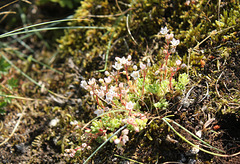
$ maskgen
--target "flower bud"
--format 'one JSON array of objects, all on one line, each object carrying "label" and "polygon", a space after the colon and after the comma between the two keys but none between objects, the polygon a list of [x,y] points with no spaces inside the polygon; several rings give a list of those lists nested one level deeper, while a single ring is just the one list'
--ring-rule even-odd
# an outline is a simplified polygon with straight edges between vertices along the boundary
[{"label": "flower bud", "polygon": [[104,83],[104,81],[101,77],[99,80],[100,83]]},{"label": "flower bud", "polygon": [[105,71],[105,75],[108,76],[111,74],[107,71]]},{"label": "flower bud", "polygon": [[137,66],[135,65],[134,64],[133,68],[136,72],[137,69]]},{"label": "flower bud", "polygon": [[131,55],[127,55],[129,56],[127,57],[128,61],[131,61],[132,58]]}]

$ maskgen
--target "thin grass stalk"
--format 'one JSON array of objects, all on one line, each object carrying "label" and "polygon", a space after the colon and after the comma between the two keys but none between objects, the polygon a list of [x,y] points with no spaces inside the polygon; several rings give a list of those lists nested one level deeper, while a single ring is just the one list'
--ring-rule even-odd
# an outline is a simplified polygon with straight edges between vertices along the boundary
[{"label": "thin grass stalk", "polygon": [[234,154],[228,155],[216,153],[206,150],[200,147],[199,147],[188,140],[174,129],[168,121],[169,120],[171,119],[166,118],[162,118],[162,119],[175,133],[183,140],[189,144],[194,147],[196,147],[200,150],[204,152],[215,156],[224,157],[231,157],[236,156],[240,154],[240,152]]},{"label": "thin grass stalk", "polygon": [[[41,88],[42,88],[46,89],[46,88],[42,86],[37,82],[29,76],[23,72],[9,60],[4,54],[0,52],[1,56],[13,67],[18,71],[24,76],[32,82]],[[55,96],[65,99],[69,99],[65,97],[53,92],[53,91],[47,89],[48,92]]]},{"label": "thin grass stalk", "polygon": [[[181,128],[191,135],[195,138],[203,143],[209,147],[218,151],[225,153],[225,151],[218,149],[212,146],[198,137],[194,134],[179,124],[172,120],[170,121],[173,122],[173,123]],[[167,121],[171,120],[167,118],[166,118]]]},{"label": "thin grass stalk", "polygon": [[42,31],[58,30],[69,29],[109,29],[109,27],[105,27],[89,26],[73,26],[69,27],[52,27],[46,28],[36,29],[25,31],[23,31],[12,33],[1,35],[0,34],[0,39],[3,38],[15,35],[30,33]]},{"label": "thin grass stalk", "polygon": [[[21,28],[8,32],[5,33],[0,35],[0,38],[4,38],[5,36],[6,35],[20,31],[21,31],[31,28],[40,26],[53,23],[57,23],[69,21],[80,20],[84,20],[82,19],[75,19],[71,18],[69,19],[56,20],[52,21],[44,22],[32,25],[31,25]],[[86,20],[88,19],[83,19]]]},{"label": "thin grass stalk", "polygon": [[135,160],[125,157],[115,154],[114,155],[114,156],[124,159],[128,160],[135,163],[144,164],[141,162],[139,162]]},{"label": "thin grass stalk", "polygon": [[83,164],[86,164],[93,156],[94,155],[103,147],[106,143],[118,133],[125,128],[127,128],[125,127],[129,124],[126,124],[119,129],[111,136],[103,143],[91,154]]},{"label": "thin grass stalk", "polygon": [[[49,69],[51,69],[53,71],[58,73],[59,74],[63,75],[63,73],[55,69],[44,63],[40,62],[33,58],[31,58],[32,61],[46,67]],[[28,56],[18,51],[14,50],[11,50],[16,54],[17,54],[18,57],[28,57]],[[8,52],[12,54],[14,54],[10,51],[6,51]]]}]

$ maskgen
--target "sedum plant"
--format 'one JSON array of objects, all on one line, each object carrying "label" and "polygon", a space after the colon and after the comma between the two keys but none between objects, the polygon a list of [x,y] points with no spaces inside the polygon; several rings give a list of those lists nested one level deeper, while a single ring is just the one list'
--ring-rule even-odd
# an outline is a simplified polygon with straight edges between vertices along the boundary
[{"label": "sedum plant", "polygon": [[[150,59],[145,62],[140,62],[138,66],[134,64],[130,54],[127,58],[123,57],[116,57],[114,65],[112,65],[112,72],[106,71],[104,72],[106,77],[98,79],[92,78],[87,81],[81,81],[81,87],[89,91],[92,97],[96,101],[97,106],[94,112],[98,117],[92,121],[90,127],[85,129],[85,133],[82,137],[82,146],[75,149],[66,149],[66,155],[73,157],[78,152],[86,149],[90,150],[93,139],[94,140],[101,143],[112,137],[109,141],[116,144],[119,148],[125,145],[129,139],[129,133],[135,133],[139,132],[145,128],[150,117],[149,116],[168,106],[168,102],[166,99],[166,93],[175,94],[176,92],[181,93],[185,90],[185,87],[189,81],[186,73],[180,74],[176,80],[173,78],[177,71],[186,65],[181,63],[181,60],[170,57],[176,52],[176,48],[180,41],[175,39],[173,34],[169,34],[166,26],[165,28],[161,28],[161,36],[165,38],[166,43],[163,52],[165,57],[162,61],[156,64],[151,63]],[[125,129],[118,135],[113,135],[117,130],[125,125],[127,125]],[[150,105],[152,110],[149,110]]]}]

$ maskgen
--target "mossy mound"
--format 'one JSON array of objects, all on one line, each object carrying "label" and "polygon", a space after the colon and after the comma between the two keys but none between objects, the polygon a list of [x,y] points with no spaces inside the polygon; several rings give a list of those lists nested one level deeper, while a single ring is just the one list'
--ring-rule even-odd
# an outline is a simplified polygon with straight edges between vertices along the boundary
[{"label": "mossy mound", "polygon": [[[181,101],[184,97],[175,96],[169,98],[170,106],[168,110],[169,114],[174,114],[177,122],[189,129],[196,132],[199,128],[203,128],[203,123],[208,121],[208,115],[213,117],[217,120],[221,120],[223,114],[236,113],[239,118],[239,95],[232,92],[230,87],[225,82],[230,76],[234,77],[234,81],[228,84],[239,91],[239,85],[238,66],[233,67],[230,63],[239,63],[239,29],[240,7],[239,2],[229,2],[209,1],[205,0],[200,2],[194,1],[166,1],[142,0],[135,2],[128,0],[123,1],[91,0],[86,0],[81,2],[81,6],[76,11],[74,18],[83,19],[69,23],[70,26],[87,26],[90,28],[82,29],[75,29],[66,31],[64,36],[59,40],[59,48],[63,54],[60,58],[64,59],[70,56],[79,68],[81,75],[90,78],[89,72],[97,71],[104,68],[105,58],[109,51],[108,63],[109,65],[115,56],[123,56],[132,55],[133,59],[137,62],[142,58],[150,56],[154,61],[161,60],[162,54],[161,48],[164,44],[163,40],[158,38],[158,33],[161,27],[166,26],[174,33],[176,38],[181,40],[181,44],[177,50],[179,56],[183,57],[183,61],[189,65],[188,71],[193,81],[188,88],[189,90],[194,86],[195,88],[189,94],[188,100],[189,106],[184,106]],[[128,156],[137,156],[139,161],[152,163],[159,159],[163,162],[174,158],[174,160],[180,159],[182,154],[186,153],[191,148],[181,142],[177,147],[174,143],[169,147],[167,139],[167,133],[166,126],[160,121],[150,125],[144,133],[133,139],[128,147],[133,152],[123,152]],[[99,152],[95,160],[100,161],[107,161],[114,156],[113,151],[111,156],[101,158],[112,150],[115,150],[110,143],[105,152]],[[158,147],[167,150],[175,146],[178,154],[175,156],[168,151],[168,154],[155,154],[151,157],[148,153],[154,150],[159,151]],[[216,136],[209,132],[209,137],[206,137],[209,143],[215,143],[214,140],[218,138],[222,139],[220,135]],[[201,159],[197,161],[211,161],[213,157],[208,155],[200,154]],[[181,140],[176,135],[172,134],[170,136],[174,141]],[[189,140],[193,139],[186,132],[181,131]],[[103,27],[106,29],[98,29],[93,27]],[[224,145],[220,140],[216,144]],[[228,73],[221,75],[223,70]],[[158,131],[164,132],[162,134],[156,133]],[[232,106],[227,105],[230,102]],[[148,158],[142,158],[147,155]],[[140,144],[139,148],[135,147]]]},{"label": "mossy mound", "polygon": [[[83,19],[69,23],[70,26],[86,26],[90,28],[86,29],[75,29],[66,31],[64,36],[59,40],[59,48],[64,53],[63,57],[70,55],[74,57],[75,63],[86,71],[94,71],[104,68],[105,56],[110,49],[110,56],[121,56],[129,53],[137,58],[144,55],[153,45],[154,36],[159,32],[160,28],[166,25],[173,31],[177,38],[181,40],[181,46],[178,51],[182,56],[187,53],[188,49],[193,47],[211,34],[211,41],[209,44],[219,44],[218,41],[222,38],[226,40],[232,39],[236,40],[235,30],[239,28],[238,22],[240,17],[239,8],[239,4],[227,2],[223,3],[221,7],[218,6],[218,2],[212,1],[190,2],[189,4],[184,0],[175,2],[167,1],[157,1],[143,0],[136,2],[127,0],[117,3],[112,1],[100,0],[102,1],[86,0],[81,2],[81,6],[76,11],[74,18]],[[94,27],[105,27],[108,29],[91,29]],[[191,60],[197,60],[193,56]],[[216,34],[212,35],[215,29]],[[108,46],[109,42],[112,45]]]}]

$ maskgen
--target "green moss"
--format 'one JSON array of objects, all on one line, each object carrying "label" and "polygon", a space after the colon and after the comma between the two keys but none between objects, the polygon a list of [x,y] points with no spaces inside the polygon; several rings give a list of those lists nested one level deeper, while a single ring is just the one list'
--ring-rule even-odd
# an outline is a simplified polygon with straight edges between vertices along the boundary
[{"label": "green moss", "polygon": [[[81,6],[76,11],[74,18],[81,18],[82,20],[71,22],[69,26],[89,26],[106,27],[109,29],[77,29],[65,31],[65,35],[59,41],[59,48],[62,53],[61,59],[71,56],[76,65],[80,68],[82,74],[89,76],[89,72],[103,69],[109,41],[111,41],[111,47],[109,57],[109,65],[115,56],[121,56],[131,54],[134,60],[137,61],[141,58],[148,57],[152,57],[155,62],[162,62],[163,54],[161,49],[164,41],[154,36],[159,32],[160,28],[166,25],[170,30],[174,31],[175,37],[182,41],[178,49],[177,49],[179,56],[184,56],[183,61],[193,66],[189,74],[193,77],[195,77],[194,81],[200,81],[199,71],[212,80],[209,83],[209,94],[214,102],[208,104],[208,109],[214,114],[219,111],[224,114],[229,113],[237,113],[238,109],[227,105],[230,102],[237,104],[236,100],[239,100],[239,95],[234,94],[233,97],[224,92],[224,83],[220,80],[217,84],[217,80],[220,74],[219,72],[221,64],[228,60],[233,51],[232,45],[224,42],[231,41],[234,46],[239,42],[237,30],[239,30],[239,22],[240,14],[239,3],[225,3],[219,10],[218,5],[218,1],[211,1],[205,0],[188,5],[185,4],[185,0],[170,2],[166,0],[143,0],[135,1],[125,0],[118,4],[121,8],[121,12],[114,1],[102,0],[98,1],[94,0],[86,0],[81,2]],[[141,136],[143,140],[139,142],[140,147],[147,151],[155,147],[149,144],[149,140],[153,144],[160,142],[155,139],[165,139],[167,134],[165,125],[159,124],[153,122],[147,130]],[[217,94],[215,86],[218,84],[222,85],[219,91],[223,99]],[[184,111],[179,118],[184,119],[190,116]],[[84,110],[90,109],[88,103],[83,102]],[[130,141],[130,149],[136,144],[136,137],[134,141]],[[146,89],[150,90],[157,89],[153,84]],[[176,56],[172,58],[172,62],[181,57]],[[168,145],[163,143],[162,147],[168,149]],[[193,49],[189,55],[187,50],[191,48]],[[153,67],[152,73],[158,69]],[[202,59],[206,64],[206,66],[201,63]],[[210,59],[212,55],[215,60]],[[218,16],[218,10],[221,14]],[[233,50],[239,50],[238,47]],[[234,85],[239,81],[237,79]],[[232,76],[229,73],[228,77]],[[208,36],[209,38],[204,41]]]},{"label": "green moss", "polygon": [[[229,3],[225,3],[223,8],[218,9],[218,2],[205,0],[194,4],[186,5],[185,0],[174,2],[155,0],[148,0],[134,1],[126,0],[116,5],[115,1],[102,0],[98,1],[90,0],[81,1],[81,5],[76,11],[74,18],[83,19],[81,20],[69,23],[70,26],[87,26],[108,27],[108,30],[90,29],[75,29],[66,31],[64,36],[59,40],[59,47],[63,54],[63,58],[70,55],[74,57],[74,61],[78,66],[83,68],[83,73],[86,73],[90,71],[102,69],[105,63],[105,57],[108,47],[108,42],[111,41],[111,44],[110,56],[119,56],[129,54],[133,55],[136,60],[147,51],[147,47],[151,47],[153,44],[153,36],[158,33],[161,27],[167,25],[176,34],[176,38],[181,39],[181,45],[178,52],[182,55],[187,54],[187,49],[192,48],[195,46],[205,38],[208,37],[213,30],[225,30],[225,31],[219,33],[211,36],[211,44],[213,44],[221,38],[223,37],[227,39],[236,37],[234,32],[234,28],[226,30],[225,29],[232,26],[239,26],[238,21],[240,16],[239,11],[239,4]],[[191,54],[191,64],[196,64],[198,65],[203,56],[204,55]],[[218,21],[218,11],[221,13]],[[114,58],[109,57],[110,61]],[[223,25],[219,26],[222,22]],[[153,52],[160,53],[155,51]]]}]

